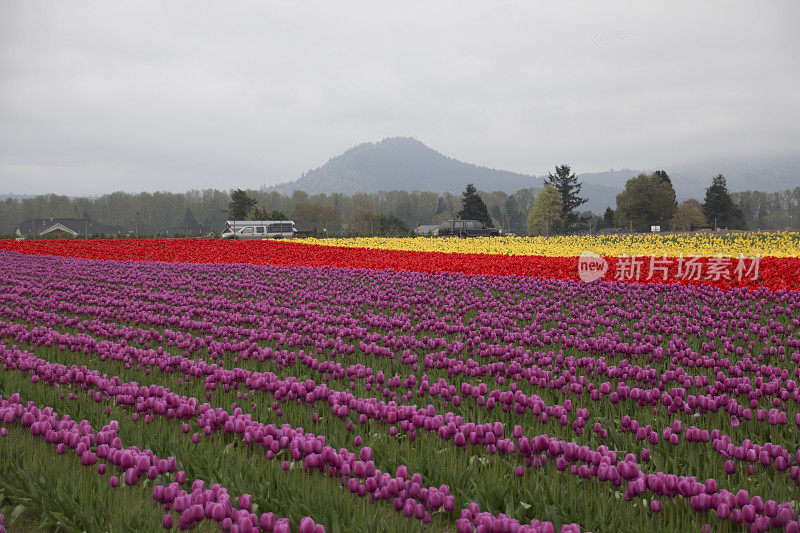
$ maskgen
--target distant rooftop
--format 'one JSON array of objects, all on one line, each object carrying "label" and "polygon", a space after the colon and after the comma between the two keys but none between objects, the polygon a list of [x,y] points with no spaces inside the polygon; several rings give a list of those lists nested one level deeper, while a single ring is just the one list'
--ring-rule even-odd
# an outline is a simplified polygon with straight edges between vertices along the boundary
[{"label": "distant rooftop", "polygon": [[41,236],[56,235],[60,233],[74,237],[99,234],[106,235],[115,235],[127,233],[126,229],[119,226],[111,226],[103,224],[93,220],[80,218],[52,218],[40,218],[27,220],[16,226],[18,235],[23,236]]}]

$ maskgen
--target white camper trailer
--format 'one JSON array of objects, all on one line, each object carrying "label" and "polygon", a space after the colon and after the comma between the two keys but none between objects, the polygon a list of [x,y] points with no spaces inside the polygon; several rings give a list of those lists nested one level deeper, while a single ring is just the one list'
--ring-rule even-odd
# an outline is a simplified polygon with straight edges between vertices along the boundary
[{"label": "white camper trailer", "polygon": [[226,226],[221,236],[224,239],[282,239],[293,238],[296,231],[294,222],[290,220],[272,220],[268,221],[226,221]]}]

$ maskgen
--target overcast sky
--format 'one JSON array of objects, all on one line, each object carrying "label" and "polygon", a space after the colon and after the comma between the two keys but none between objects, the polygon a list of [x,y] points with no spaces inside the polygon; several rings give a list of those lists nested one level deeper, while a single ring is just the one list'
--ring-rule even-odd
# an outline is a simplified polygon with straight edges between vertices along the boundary
[{"label": "overcast sky", "polygon": [[293,179],[354,145],[391,136],[412,136],[450,157],[485,166],[540,175],[563,161],[580,173],[618,168],[654,168],[710,158],[791,155],[800,153],[800,2],[663,2],[659,8],[652,2],[381,2],[87,2],[0,0],[0,193],[100,194],[113,191],[255,188]]}]

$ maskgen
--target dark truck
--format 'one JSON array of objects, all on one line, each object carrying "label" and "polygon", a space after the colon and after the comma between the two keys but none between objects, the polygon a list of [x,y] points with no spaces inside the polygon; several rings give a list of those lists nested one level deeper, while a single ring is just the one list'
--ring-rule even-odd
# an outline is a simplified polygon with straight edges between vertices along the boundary
[{"label": "dark truck", "polygon": [[475,220],[449,220],[442,223],[434,230],[433,235],[438,236],[473,237],[482,236],[500,236],[503,232],[497,228],[486,227],[482,222]]}]

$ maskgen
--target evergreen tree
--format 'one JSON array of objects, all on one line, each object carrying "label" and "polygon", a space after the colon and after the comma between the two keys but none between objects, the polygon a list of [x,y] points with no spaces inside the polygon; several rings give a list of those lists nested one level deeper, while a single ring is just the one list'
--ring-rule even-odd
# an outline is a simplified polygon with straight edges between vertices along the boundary
[{"label": "evergreen tree", "polygon": [[231,199],[228,207],[230,215],[233,220],[245,220],[252,208],[256,206],[256,200],[248,196],[245,191],[238,189],[231,193]]},{"label": "evergreen tree", "polygon": [[609,207],[608,206],[603,216],[604,226],[610,228],[614,227],[614,218],[615,214],[614,210]]},{"label": "evergreen tree", "polygon": [[473,184],[469,182],[464,193],[462,193],[462,208],[457,214],[460,219],[467,220],[477,220],[482,222],[488,227],[493,227],[491,219],[489,215],[487,207],[481,198],[477,193],[477,190]]},{"label": "evergreen tree", "polygon": [[579,215],[574,210],[588,200],[578,196],[581,189],[581,185],[568,165],[555,166],[555,175],[549,172],[545,182],[554,186],[561,196],[562,206],[562,213],[556,229],[555,227],[556,232],[562,232],[567,233],[575,230],[579,222]]},{"label": "evergreen tree", "polygon": [[746,229],[746,224],[744,214],[741,208],[733,203],[732,199],[728,191],[725,177],[720,174],[713,178],[711,186],[707,189],[703,206],[703,211],[708,221],[715,229],[721,227],[732,229]]}]

